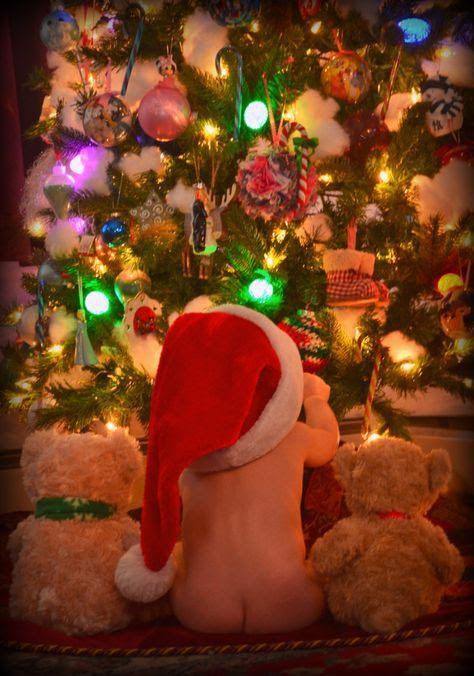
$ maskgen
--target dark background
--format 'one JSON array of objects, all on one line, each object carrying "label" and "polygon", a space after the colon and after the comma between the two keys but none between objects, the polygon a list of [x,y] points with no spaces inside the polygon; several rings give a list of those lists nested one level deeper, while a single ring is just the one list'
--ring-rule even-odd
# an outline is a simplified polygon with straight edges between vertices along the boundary
[{"label": "dark background", "polygon": [[28,264],[31,259],[31,250],[30,241],[24,230],[18,207],[26,173],[38,154],[47,147],[41,139],[24,140],[24,131],[39,119],[43,100],[43,93],[32,91],[24,85],[29,75],[37,65],[46,67],[46,49],[42,43],[39,34],[41,21],[50,10],[49,0],[9,0],[0,10],[0,261],[18,261],[22,264]]}]

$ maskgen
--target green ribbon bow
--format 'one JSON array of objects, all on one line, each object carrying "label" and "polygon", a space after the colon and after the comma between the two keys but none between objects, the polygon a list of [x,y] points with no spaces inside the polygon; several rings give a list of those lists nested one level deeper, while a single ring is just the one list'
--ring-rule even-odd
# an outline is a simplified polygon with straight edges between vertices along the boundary
[{"label": "green ribbon bow", "polygon": [[295,151],[298,170],[299,173],[301,170],[302,152],[303,148],[314,149],[319,145],[319,139],[315,137],[311,138],[293,137],[293,143]]},{"label": "green ribbon bow", "polygon": [[41,498],[36,504],[35,515],[36,518],[45,518],[55,520],[69,520],[74,519],[83,521],[109,518],[117,511],[115,506],[101,501],[94,501],[81,498],[73,497],[60,498],[56,497]]}]

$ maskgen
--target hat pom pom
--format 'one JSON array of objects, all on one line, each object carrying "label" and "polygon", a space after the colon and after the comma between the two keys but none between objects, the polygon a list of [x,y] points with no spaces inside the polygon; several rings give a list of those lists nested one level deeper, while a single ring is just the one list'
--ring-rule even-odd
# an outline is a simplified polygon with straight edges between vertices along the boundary
[{"label": "hat pom pom", "polygon": [[164,567],[157,571],[149,570],[144,561],[140,545],[133,545],[119,560],[115,573],[115,583],[121,594],[126,598],[132,601],[144,603],[148,603],[158,599],[165,595],[172,586],[176,572],[176,566],[172,555],[168,560]]}]

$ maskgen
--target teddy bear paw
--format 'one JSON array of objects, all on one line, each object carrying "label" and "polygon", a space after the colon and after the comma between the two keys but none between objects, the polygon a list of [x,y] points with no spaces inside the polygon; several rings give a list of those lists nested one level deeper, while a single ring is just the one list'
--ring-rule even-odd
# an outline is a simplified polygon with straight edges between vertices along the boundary
[{"label": "teddy bear paw", "polygon": [[361,625],[364,630],[370,633],[383,634],[383,635],[395,632],[401,629],[401,627],[409,621],[398,608],[381,607],[373,611],[361,620]]}]

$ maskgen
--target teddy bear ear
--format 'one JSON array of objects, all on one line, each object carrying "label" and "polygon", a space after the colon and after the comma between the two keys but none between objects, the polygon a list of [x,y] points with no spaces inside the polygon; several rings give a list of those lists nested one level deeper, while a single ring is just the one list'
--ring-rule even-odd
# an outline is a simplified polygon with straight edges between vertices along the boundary
[{"label": "teddy bear ear", "polygon": [[24,468],[36,462],[45,449],[49,449],[53,446],[58,434],[55,430],[39,430],[31,433],[25,438],[22,449],[21,458],[21,467]]},{"label": "teddy bear ear", "polygon": [[350,484],[351,475],[356,462],[357,453],[355,445],[351,443],[346,443],[338,448],[332,462],[337,478],[346,486]]},{"label": "teddy bear ear", "polygon": [[448,452],[444,449],[433,449],[428,456],[428,467],[430,488],[433,493],[437,493],[442,491],[447,488],[451,474],[451,462]]},{"label": "teddy bear ear", "polygon": [[143,456],[140,451],[138,441],[123,428],[119,428],[110,433],[106,436],[111,440],[115,457],[120,466],[121,471],[127,476],[132,479],[136,478],[143,470]]}]

